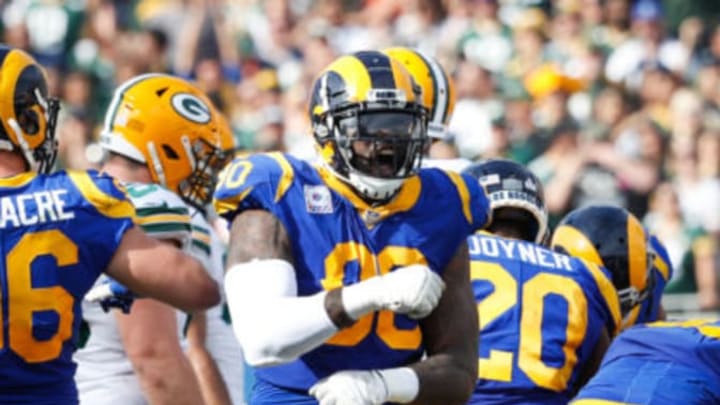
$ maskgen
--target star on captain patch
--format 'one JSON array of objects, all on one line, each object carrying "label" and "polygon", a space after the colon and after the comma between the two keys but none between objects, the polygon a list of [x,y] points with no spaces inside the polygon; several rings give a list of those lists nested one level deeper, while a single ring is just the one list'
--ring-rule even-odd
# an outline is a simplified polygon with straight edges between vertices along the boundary
[{"label": "star on captain patch", "polygon": [[304,189],[305,204],[307,212],[314,214],[332,214],[333,212],[332,198],[329,190],[326,186],[320,185],[311,186],[305,184]]}]

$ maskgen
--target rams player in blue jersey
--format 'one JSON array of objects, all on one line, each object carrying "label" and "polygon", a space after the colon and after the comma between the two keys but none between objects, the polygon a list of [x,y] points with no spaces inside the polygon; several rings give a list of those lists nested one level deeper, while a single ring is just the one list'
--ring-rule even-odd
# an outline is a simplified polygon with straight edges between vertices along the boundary
[{"label": "rams player in blue jersey", "polygon": [[231,222],[226,289],[235,331],[249,363],[257,367],[252,404],[379,404],[386,403],[463,404],[469,399],[477,374],[477,317],[469,279],[466,237],[487,222],[489,206],[483,191],[474,179],[436,169],[419,169],[426,142],[426,110],[421,103],[419,90],[401,63],[379,52],[365,51],[339,57],[320,74],[313,85],[309,111],[320,159],[313,165],[276,152],[237,159],[226,168],[215,194],[215,209]]},{"label": "rams player in blue jersey", "polygon": [[596,264],[549,250],[540,244],[546,234],[547,215],[541,182],[523,166],[508,160],[491,160],[471,165],[465,172],[474,176],[485,188],[492,207],[492,220],[487,229],[468,238],[471,267],[471,276],[480,322],[479,357],[478,361],[479,377],[470,404],[566,404],[583,384],[596,370],[610,340],[610,333],[615,330],[620,320],[618,297],[606,271]]},{"label": "rams player in blue jersey", "polygon": [[648,294],[647,299],[642,302],[637,316],[633,323],[642,323],[653,322],[666,319],[666,315],[662,303],[662,298],[664,289],[673,274],[673,268],[666,247],[655,235],[649,234],[649,249],[654,255],[652,266],[652,287]]},{"label": "rams player in blue jersey", "polygon": [[57,100],[49,98],[43,69],[27,53],[0,45],[0,250],[0,319],[0,404],[77,404],[77,391],[73,381],[75,366],[71,359],[78,336],[82,298],[103,270],[139,293],[159,299],[187,310],[206,308],[218,302],[219,297],[216,284],[208,277],[199,263],[177,249],[150,238],[133,225],[134,209],[119,186],[109,177],[92,172],[71,171],[49,174],[56,154],[54,127],[58,107]]},{"label": "rams player in blue jersey", "polygon": [[581,391],[571,404],[578,405],[649,404],[676,404],[699,405],[720,403],[720,321],[692,320],[681,322],[660,322],[638,325],[621,333],[612,344],[603,360],[600,370]]},{"label": "rams player in blue jersey", "polygon": [[[642,309],[647,313],[656,315],[660,312],[658,308],[647,308],[649,298],[654,290],[655,279],[653,273],[653,267],[655,256],[649,237],[641,224],[636,217],[621,207],[606,205],[595,205],[577,209],[567,214],[561,221],[552,236],[551,245],[553,249],[602,265],[611,273],[611,277],[619,296],[623,318],[621,330],[635,324]],[[657,299],[649,302],[659,306],[661,300]]]}]

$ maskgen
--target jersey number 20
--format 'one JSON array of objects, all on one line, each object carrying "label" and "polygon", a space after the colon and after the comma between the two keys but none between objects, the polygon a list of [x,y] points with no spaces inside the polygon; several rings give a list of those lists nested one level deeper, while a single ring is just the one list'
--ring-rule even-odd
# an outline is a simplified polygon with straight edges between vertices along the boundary
[{"label": "jersey number 20", "polygon": [[[584,340],[587,327],[587,302],[581,287],[573,279],[558,274],[540,273],[525,281],[522,287],[522,307],[520,324],[517,366],[531,380],[538,386],[559,392],[566,389],[574,367],[577,362],[576,350]],[[486,280],[494,286],[493,292],[478,304],[478,311],[481,330],[503,314],[518,304],[518,291],[516,279],[501,265],[494,263],[472,261],[471,266],[471,276],[473,280]],[[548,366],[542,360],[542,329],[544,309],[544,298],[551,294],[562,297],[568,304],[566,339],[562,347],[565,361],[561,367]],[[511,381],[515,355],[512,351],[491,350],[489,358],[479,358],[479,378],[507,382]]]}]

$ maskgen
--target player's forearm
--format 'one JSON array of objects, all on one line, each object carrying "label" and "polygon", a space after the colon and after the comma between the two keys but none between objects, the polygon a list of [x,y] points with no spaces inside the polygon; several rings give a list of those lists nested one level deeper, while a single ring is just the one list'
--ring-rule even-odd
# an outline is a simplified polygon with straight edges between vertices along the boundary
[{"label": "player's forearm", "polygon": [[191,347],[187,353],[188,357],[193,368],[198,381],[201,393],[206,405],[231,405],[232,403],[230,396],[225,383],[214,360],[210,355],[206,349],[198,347]]},{"label": "player's forearm", "polygon": [[131,359],[139,380],[142,389],[149,403],[153,405],[186,405],[202,404],[203,400],[198,383],[188,360],[180,350],[176,353],[150,353],[142,358]]},{"label": "player's forearm", "polygon": [[477,361],[468,361],[449,354],[438,354],[429,357],[422,361],[410,366],[417,374],[419,383],[419,390],[417,398],[411,404],[436,405],[443,405],[466,404],[472,394],[477,378]]}]

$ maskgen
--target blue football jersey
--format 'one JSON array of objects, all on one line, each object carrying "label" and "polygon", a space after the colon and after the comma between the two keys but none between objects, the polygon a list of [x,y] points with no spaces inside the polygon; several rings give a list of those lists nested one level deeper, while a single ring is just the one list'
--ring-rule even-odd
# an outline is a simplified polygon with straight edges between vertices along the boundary
[{"label": "blue football jersey", "polygon": [[672,265],[667,251],[663,244],[659,241],[655,235],[651,235],[650,242],[655,254],[652,271],[654,280],[654,285],[648,298],[641,304],[637,318],[634,323],[645,323],[654,322],[659,320],[659,316],[663,292],[668,280],[672,277],[673,271]]},{"label": "blue football jersey", "polygon": [[[489,204],[482,189],[472,178],[435,169],[424,169],[406,181],[396,197],[385,205],[370,206],[326,169],[279,153],[270,153],[235,159],[224,171],[215,194],[215,207],[218,213],[230,221],[240,212],[250,209],[266,209],[280,220],[291,237],[298,292],[301,297],[351,284],[389,272],[398,267],[413,264],[427,264],[433,271],[441,273],[469,234],[484,225],[488,218]],[[340,370],[396,367],[419,360],[423,352],[423,338],[417,321],[390,311],[382,311],[363,316],[351,327],[341,331],[319,347],[288,364],[256,370],[256,379],[307,395],[307,389],[318,380]]]},{"label": "blue football jersey", "polygon": [[590,400],[616,401],[641,404],[670,403],[695,404],[718,403],[720,399],[720,321],[693,320],[681,322],[660,322],[638,325],[628,329],[617,336],[606,353],[599,371],[579,393],[575,402],[591,404]]},{"label": "blue football jersey", "polygon": [[483,232],[468,237],[472,283],[480,319],[479,360],[479,377],[470,404],[566,404],[577,389],[581,372],[605,329],[614,334],[620,322],[620,308],[617,293],[612,284],[609,273],[601,267],[545,248],[526,241],[502,238]]},{"label": "blue football jersey", "polygon": [[110,261],[126,230],[133,226],[134,208],[126,199],[124,193],[111,178],[94,172],[72,172],[44,175],[25,173],[14,177],[0,178],[0,246],[2,250],[0,272],[2,332],[0,336],[0,404],[77,404],[77,394],[73,378],[76,366],[72,361],[81,319],[81,302],[85,294]]}]

